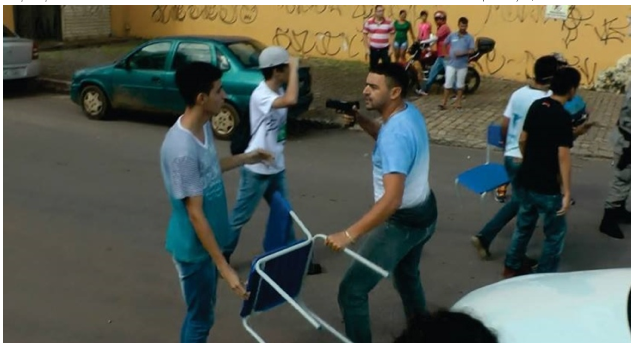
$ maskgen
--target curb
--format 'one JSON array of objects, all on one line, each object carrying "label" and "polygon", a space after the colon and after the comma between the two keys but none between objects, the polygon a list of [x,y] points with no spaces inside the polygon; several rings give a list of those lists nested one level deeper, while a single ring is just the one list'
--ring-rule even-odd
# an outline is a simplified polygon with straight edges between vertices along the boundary
[{"label": "curb", "polygon": [[68,94],[70,91],[71,82],[63,80],[46,78],[37,78],[36,81],[39,89],[49,92],[65,94]]}]

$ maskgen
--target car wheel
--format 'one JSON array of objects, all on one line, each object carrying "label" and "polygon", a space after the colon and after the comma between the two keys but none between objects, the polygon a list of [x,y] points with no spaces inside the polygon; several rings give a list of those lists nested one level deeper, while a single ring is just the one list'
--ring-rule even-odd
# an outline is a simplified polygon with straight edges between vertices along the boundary
[{"label": "car wheel", "polygon": [[97,86],[93,85],[88,85],[82,89],[81,96],[81,103],[82,109],[84,113],[89,119],[98,120],[102,120],[106,118],[109,112],[109,107],[108,100],[105,95],[103,91]]},{"label": "car wheel", "polygon": [[235,107],[228,103],[225,103],[218,114],[212,117],[211,121],[213,132],[216,137],[221,140],[227,140],[231,137],[240,121],[238,112]]}]

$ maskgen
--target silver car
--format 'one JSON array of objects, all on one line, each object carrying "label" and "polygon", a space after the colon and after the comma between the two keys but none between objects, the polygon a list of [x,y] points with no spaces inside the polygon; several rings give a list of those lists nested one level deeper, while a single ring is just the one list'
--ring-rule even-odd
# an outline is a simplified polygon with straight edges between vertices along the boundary
[{"label": "silver car", "polygon": [[21,38],[5,26],[3,26],[3,80],[31,79],[39,76],[40,70],[40,65],[38,48],[34,41],[25,38]]}]

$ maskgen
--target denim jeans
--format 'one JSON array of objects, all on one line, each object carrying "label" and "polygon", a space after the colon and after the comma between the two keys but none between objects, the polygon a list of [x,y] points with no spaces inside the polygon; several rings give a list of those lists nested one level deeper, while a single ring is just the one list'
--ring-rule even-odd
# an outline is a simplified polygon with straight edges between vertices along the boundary
[{"label": "denim jeans", "polygon": [[521,165],[521,162],[517,161],[512,157],[505,157],[504,161],[504,165],[510,180],[513,191],[510,201],[503,206],[496,214],[482,229],[477,235],[482,245],[488,249],[495,238],[499,233],[511,220],[517,216],[520,207],[520,203],[516,196],[516,191],[518,187],[514,181],[517,173]]},{"label": "denim jeans", "polygon": [[187,313],[181,328],[180,341],[183,343],[206,343],[210,330],[214,323],[214,310],[216,302],[217,278],[217,270],[210,258],[200,262],[192,263],[180,262],[174,259],[174,263],[178,272],[183,297],[187,307]]},{"label": "denim jeans", "polygon": [[544,228],[545,240],[543,244],[542,252],[536,272],[540,273],[553,272],[557,271],[561,254],[563,251],[565,235],[567,231],[567,225],[565,216],[558,216],[557,213],[562,207],[562,195],[548,195],[540,194],[524,189],[514,191],[518,194],[520,205],[516,228],[512,238],[512,242],[508,249],[505,264],[509,268],[519,270],[526,253],[527,247],[533,233],[539,217],[543,215],[544,221]]},{"label": "denim jeans", "polygon": [[[437,212],[435,196],[432,192],[427,201],[423,204],[414,208],[398,211],[382,226],[371,231],[359,251],[361,255],[390,272],[392,276],[394,285],[402,300],[406,317],[410,319],[415,315],[427,312],[424,292],[420,277],[419,267],[423,247],[434,233],[437,219]],[[354,261],[346,273],[339,287],[338,302],[344,319],[346,335],[354,342],[372,342],[369,313],[368,294],[381,281],[382,277],[361,263]]]},{"label": "denim jeans", "polygon": [[[285,199],[288,199],[288,195],[285,171],[271,175],[262,175],[253,172],[242,166],[240,173],[240,180],[236,203],[233,209],[230,221],[231,231],[229,242],[223,249],[223,253],[230,256],[236,249],[243,226],[250,220],[260,201],[263,197],[269,204],[274,192],[279,191]],[[289,242],[295,239],[293,230],[289,234]]]},{"label": "denim jeans", "polygon": [[435,81],[440,72],[444,70],[445,66],[445,61],[444,57],[438,57],[435,61],[435,62],[432,66],[428,75],[428,79],[426,81],[425,85],[422,87],[425,92],[428,92]]}]

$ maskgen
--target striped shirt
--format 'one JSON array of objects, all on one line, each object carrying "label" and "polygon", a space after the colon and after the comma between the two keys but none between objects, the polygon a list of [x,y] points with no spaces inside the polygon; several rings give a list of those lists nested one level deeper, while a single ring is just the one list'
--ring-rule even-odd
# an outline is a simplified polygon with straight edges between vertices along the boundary
[{"label": "striped shirt", "polygon": [[375,18],[373,17],[364,22],[363,33],[368,35],[371,48],[380,49],[385,48],[389,46],[389,41],[390,35],[395,32],[394,23],[390,20],[386,18],[381,22],[377,22]]}]

